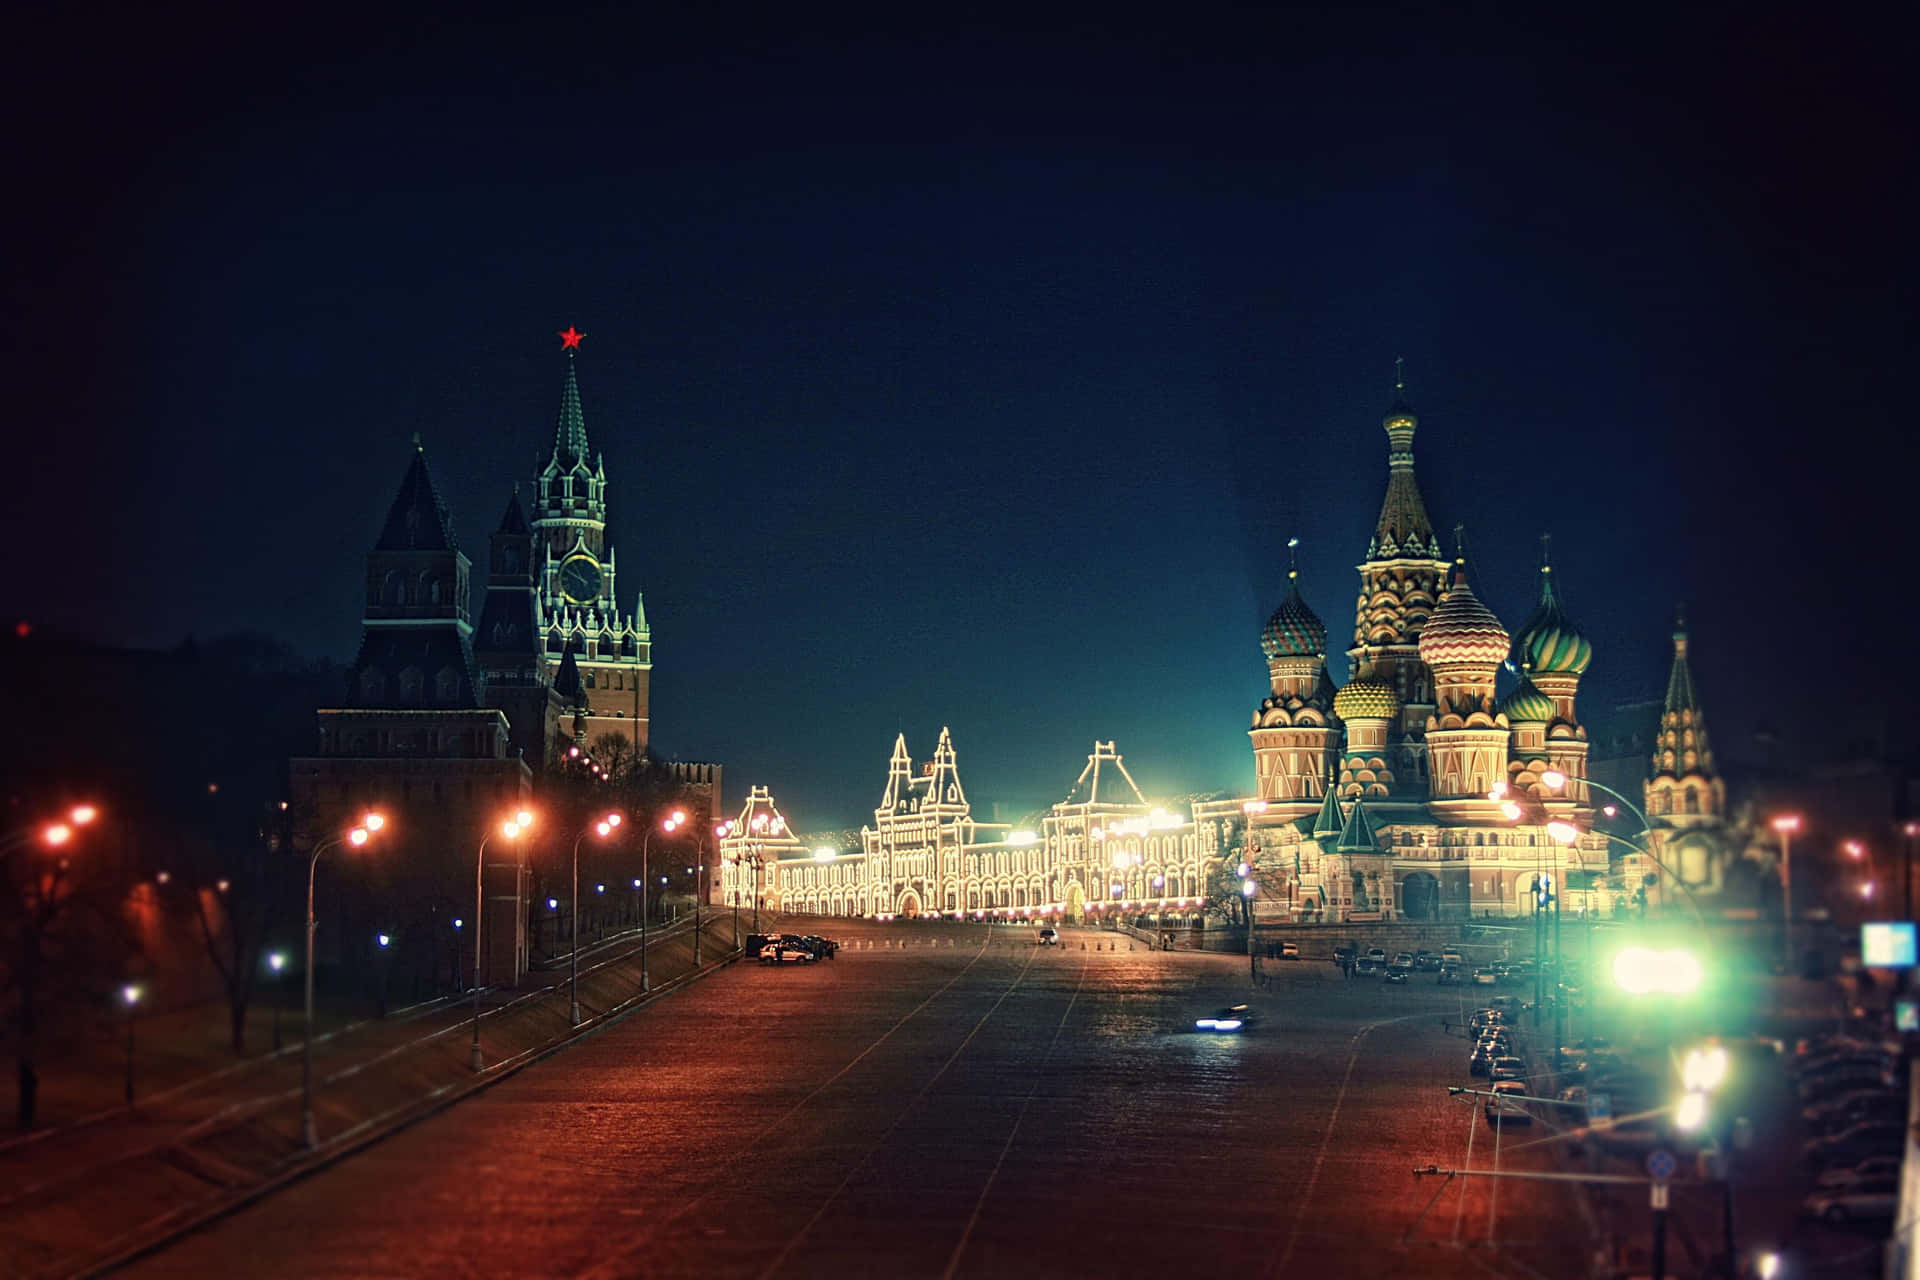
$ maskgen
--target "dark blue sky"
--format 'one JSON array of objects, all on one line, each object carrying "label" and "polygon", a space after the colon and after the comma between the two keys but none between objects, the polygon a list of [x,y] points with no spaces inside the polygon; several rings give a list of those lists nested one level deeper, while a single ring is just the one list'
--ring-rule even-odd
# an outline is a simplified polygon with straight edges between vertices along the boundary
[{"label": "dark blue sky", "polygon": [[1893,32],[1763,9],[1543,19],[1537,7],[1413,8],[1232,17],[1184,9],[1153,27],[956,20],[949,29],[736,11],[520,10],[479,6],[435,20],[388,8],[173,19],[137,7],[86,22],[52,9],[25,19],[11,118],[31,119],[14,243],[28,252],[6,315],[28,457],[4,582],[19,616],[133,644],[253,627],[341,660],[357,645],[360,564],[418,432],[470,555],[551,441],[562,368],[555,330],[577,323],[589,435],[606,456],[622,585],[643,587],[655,638],[655,743],[675,756],[724,760],[731,784],[767,781],[804,826],[855,824],[877,797],[895,731],[922,757],[950,723],[976,804],[1014,813],[1064,795],[1094,737],[1116,738],[1141,784],[1164,793],[1251,785],[1245,725],[1266,684],[1256,632],[1284,589],[1286,537],[1301,536],[1304,593],[1342,643],[1383,484],[1392,358],[1406,356],[1422,486],[1437,523],[1467,525],[1480,594],[1514,627],[1532,604],[1537,534],[1551,529],[1561,585],[1599,653],[1582,700],[1597,708],[1663,688],[1673,603],[1690,602],[1702,694],[1728,749],[1759,726],[1810,734],[1836,703],[1913,700],[1884,673],[1913,610],[1880,576],[1907,533],[1904,410],[1913,361],[1910,126]]}]

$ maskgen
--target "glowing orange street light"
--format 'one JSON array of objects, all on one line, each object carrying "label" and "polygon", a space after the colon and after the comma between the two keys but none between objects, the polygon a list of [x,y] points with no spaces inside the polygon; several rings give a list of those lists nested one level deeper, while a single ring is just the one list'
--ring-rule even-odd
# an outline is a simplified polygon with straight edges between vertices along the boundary
[{"label": "glowing orange street light", "polygon": [[[470,1066],[476,1073],[485,1067],[479,1036],[483,920],[484,916],[483,877],[484,851],[494,832],[482,836],[476,855],[476,896],[472,985],[473,1009]],[[534,825],[535,815],[523,809],[501,823],[497,834],[508,841],[516,840]]]},{"label": "glowing orange street light", "polygon": [[72,808],[68,816],[71,823],[76,826],[83,826],[91,823],[98,817],[98,811],[95,806],[83,804]]},{"label": "glowing orange street light", "polygon": [[360,824],[342,835],[317,843],[310,857],[307,903],[305,990],[305,1031],[303,1045],[302,1115],[302,1141],[309,1150],[317,1147],[317,1131],[314,1120],[312,1070],[314,941],[316,926],[314,910],[314,880],[321,854],[342,844],[350,844],[356,848],[365,846],[373,833],[387,825],[384,816],[376,811],[362,815]]},{"label": "glowing orange street light", "polygon": [[63,823],[51,824],[43,830],[42,837],[45,843],[51,847],[58,847],[67,843],[71,838],[73,833],[71,827]]}]

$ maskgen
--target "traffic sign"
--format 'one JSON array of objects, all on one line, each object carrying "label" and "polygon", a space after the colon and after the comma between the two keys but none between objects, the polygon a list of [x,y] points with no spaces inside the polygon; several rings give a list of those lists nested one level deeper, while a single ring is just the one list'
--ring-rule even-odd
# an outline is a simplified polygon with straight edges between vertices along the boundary
[{"label": "traffic sign", "polygon": [[1594,1093],[1589,1095],[1587,1106],[1589,1127],[1600,1130],[1610,1129],[1613,1124],[1610,1095],[1606,1093]]},{"label": "traffic sign", "polygon": [[1663,1211],[1668,1209],[1669,1201],[1669,1184],[1664,1180],[1657,1180],[1651,1184],[1650,1197],[1650,1207],[1654,1210]]},{"label": "traffic sign", "polygon": [[1647,1155],[1646,1168],[1649,1175],[1657,1181],[1664,1181],[1671,1178],[1677,1169],[1677,1161],[1673,1153],[1665,1149],[1656,1149]]}]

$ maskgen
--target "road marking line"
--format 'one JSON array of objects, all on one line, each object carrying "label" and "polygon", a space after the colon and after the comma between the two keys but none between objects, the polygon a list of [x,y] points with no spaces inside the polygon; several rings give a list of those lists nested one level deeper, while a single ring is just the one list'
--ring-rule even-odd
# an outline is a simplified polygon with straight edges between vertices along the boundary
[{"label": "road marking line", "polygon": [[893,1133],[908,1117],[964,1051],[1009,996],[1021,985],[1031,968],[1033,956],[1030,952],[1018,975],[988,1010],[979,1018],[959,1045],[900,1111],[896,1117],[854,1164],[808,1220],[790,1239],[785,1247],[760,1273],[761,1280],[765,1280],[774,1275],[851,1182]]},{"label": "road marking line", "polygon": [[1310,1200],[1347,1091],[1362,1043],[1371,1032],[1381,1026],[1433,1016],[1430,1010],[1372,1022],[1360,1029],[1353,1038],[1353,1045],[1336,1099],[1304,1189],[1296,1201],[1293,1218],[1285,1248],[1275,1263],[1265,1272],[1269,1276],[1283,1275],[1295,1251],[1306,1207]]},{"label": "road marking line", "polygon": [[[1031,1103],[1039,1093],[1038,1074],[1036,1082],[1023,1101],[996,1161],[982,1189],[966,1225],[942,1274],[942,1280],[951,1280],[978,1221],[992,1187],[1017,1136]],[[1088,967],[1084,960],[1075,991],[1063,1013],[1040,1063],[1040,1073],[1044,1072],[1083,986]]]}]

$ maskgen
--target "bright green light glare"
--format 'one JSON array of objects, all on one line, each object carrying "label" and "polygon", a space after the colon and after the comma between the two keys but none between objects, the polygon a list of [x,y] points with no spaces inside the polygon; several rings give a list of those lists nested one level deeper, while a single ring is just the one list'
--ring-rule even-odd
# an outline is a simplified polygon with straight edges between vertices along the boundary
[{"label": "bright green light glare", "polygon": [[1674,995],[1688,994],[1698,989],[1702,982],[1703,972],[1698,959],[1686,950],[1656,951],[1638,946],[1623,948],[1614,958],[1612,972],[1616,985],[1629,994],[1640,995],[1655,993]]}]

